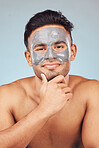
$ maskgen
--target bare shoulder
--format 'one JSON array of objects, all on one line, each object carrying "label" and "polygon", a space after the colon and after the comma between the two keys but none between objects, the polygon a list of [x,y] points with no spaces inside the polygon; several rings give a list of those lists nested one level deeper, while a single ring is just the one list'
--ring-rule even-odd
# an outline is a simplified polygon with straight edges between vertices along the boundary
[{"label": "bare shoulder", "polygon": [[[6,95],[8,99],[10,95],[11,98],[13,98],[11,96],[16,95],[14,96],[18,95],[23,94],[24,91],[25,93],[25,90],[21,85],[19,80],[16,81],[8,84],[7,84],[0,86],[0,95],[2,95],[1,99],[2,97],[6,97]],[[18,92],[18,93],[17,94],[17,92]]]},{"label": "bare shoulder", "polygon": [[28,94],[27,93],[28,88],[29,90],[29,85],[28,87],[31,78],[24,78],[26,79],[22,79],[12,82],[12,83],[0,86],[0,103],[1,101],[3,105],[6,104],[8,106],[10,106],[16,103],[17,102],[19,102],[26,98]]},{"label": "bare shoulder", "polygon": [[74,94],[77,94],[81,97],[85,98],[88,104],[89,103],[92,101],[92,102],[98,99],[99,101],[99,81],[97,80],[91,79],[87,79],[83,77],[77,76],[70,76],[70,82],[73,89]]},{"label": "bare shoulder", "polygon": [[99,81],[94,79],[90,79],[82,77],[83,76],[70,75],[70,85],[75,86],[79,86],[86,85],[84,86],[90,85],[91,88],[93,83],[93,85],[98,85],[99,83]]}]

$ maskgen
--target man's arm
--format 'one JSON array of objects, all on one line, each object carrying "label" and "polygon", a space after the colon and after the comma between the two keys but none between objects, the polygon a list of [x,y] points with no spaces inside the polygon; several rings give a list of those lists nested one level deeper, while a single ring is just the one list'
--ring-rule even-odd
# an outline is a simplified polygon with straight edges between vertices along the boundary
[{"label": "man's arm", "polygon": [[[0,108],[1,116],[3,117],[3,121],[1,118],[0,121],[0,131],[1,129],[0,136],[0,147],[5,148],[24,148],[29,144],[32,139],[41,128],[43,127],[50,117],[63,108],[63,107],[67,101],[67,100],[71,98],[70,88],[66,87],[65,89],[65,84],[61,85],[63,84],[60,82],[64,82],[64,78],[63,76],[59,76],[51,81],[52,82],[47,82],[46,78],[43,75],[42,80],[43,78],[43,83],[40,92],[40,98],[41,102],[40,103],[32,112],[25,116],[25,117],[15,124],[14,123],[13,119],[10,112],[8,111],[11,109],[8,109],[9,107],[6,102],[3,106],[3,103],[0,104]],[[3,100],[3,95],[4,94],[0,93],[0,100]],[[5,122],[5,119],[7,121],[5,125],[3,125],[3,122]],[[60,83],[60,87],[59,85]],[[2,130],[3,129],[5,130]]]},{"label": "man's arm", "polygon": [[44,125],[49,118],[51,114],[45,114],[45,111],[42,110],[42,108],[38,107],[33,111],[26,116],[21,120],[15,124],[15,122],[13,116],[11,112],[11,99],[8,98],[11,97],[12,89],[9,89],[10,86],[1,86],[0,89],[0,147],[5,148],[25,148],[34,136]]},{"label": "man's arm", "polygon": [[[88,82],[91,84],[88,84],[88,86],[86,86],[88,90],[88,92],[86,92],[90,95],[88,95],[87,108],[83,124],[82,131],[82,137],[83,143],[85,148],[99,148],[99,83],[98,81],[94,81],[92,82]],[[89,90],[88,88],[89,87]]]},{"label": "man's arm", "polygon": [[[49,118],[50,116],[44,113],[41,109],[37,107],[35,110],[30,113],[25,117],[21,120],[15,124],[6,129],[1,131],[0,134],[0,147],[5,148],[25,148],[29,143],[38,131],[42,128]],[[8,118],[9,121],[12,119]]]}]

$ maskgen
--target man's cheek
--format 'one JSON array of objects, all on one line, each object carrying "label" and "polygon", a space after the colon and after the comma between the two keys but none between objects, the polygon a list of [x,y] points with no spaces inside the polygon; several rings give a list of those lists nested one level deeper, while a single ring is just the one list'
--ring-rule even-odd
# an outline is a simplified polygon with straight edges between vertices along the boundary
[{"label": "man's cheek", "polygon": [[32,62],[34,65],[38,65],[43,64],[41,63],[45,60],[44,56],[45,58],[45,54],[43,53],[37,53],[33,51],[31,53]]},{"label": "man's cheek", "polygon": [[58,56],[56,56],[58,61],[62,62],[61,63],[70,61],[70,53],[68,49],[68,48],[62,51],[59,51],[55,54]]}]

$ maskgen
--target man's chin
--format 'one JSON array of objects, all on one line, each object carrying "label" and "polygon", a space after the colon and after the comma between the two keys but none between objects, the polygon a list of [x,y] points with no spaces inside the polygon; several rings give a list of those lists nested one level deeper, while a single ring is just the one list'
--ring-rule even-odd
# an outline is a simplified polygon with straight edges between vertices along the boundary
[{"label": "man's chin", "polygon": [[51,74],[47,74],[49,73],[45,74],[46,77],[48,81],[52,80],[53,79],[59,75],[59,73]]},{"label": "man's chin", "polygon": [[[46,76],[47,80],[48,81],[49,81],[53,79],[60,74],[49,75],[48,73],[42,73]],[[41,74],[39,75],[36,74],[37,77],[41,80],[42,80]]]},{"label": "man's chin", "polygon": [[47,78],[48,82],[49,81],[53,79],[57,76],[59,75],[57,75],[50,78]]}]

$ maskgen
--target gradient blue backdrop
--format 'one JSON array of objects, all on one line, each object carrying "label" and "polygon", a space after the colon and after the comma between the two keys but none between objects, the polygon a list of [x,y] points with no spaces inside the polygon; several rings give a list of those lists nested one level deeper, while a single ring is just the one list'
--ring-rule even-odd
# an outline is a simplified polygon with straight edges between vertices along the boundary
[{"label": "gradient blue backdrop", "polygon": [[31,16],[39,11],[41,11],[47,9],[59,10],[73,23],[75,27],[72,33],[74,42],[77,45],[78,49],[77,56],[74,62],[71,63],[71,67],[70,74],[79,75],[80,75],[87,78],[94,79],[98,79],[99,81],[99,64],[98,60],[99,54],[99,46],[98,48],[99,40],[99,0],[0,0],[0,85],[4,84],[9,83],[18,79],[31,76],[34,75],[32,68],[29,67],[26,60],[24,56],[24,52],[26,49],[24,45],[23,38],[24,31],[25,25]]}]

